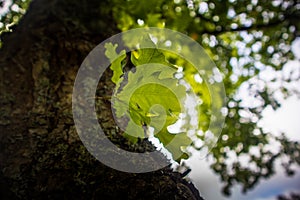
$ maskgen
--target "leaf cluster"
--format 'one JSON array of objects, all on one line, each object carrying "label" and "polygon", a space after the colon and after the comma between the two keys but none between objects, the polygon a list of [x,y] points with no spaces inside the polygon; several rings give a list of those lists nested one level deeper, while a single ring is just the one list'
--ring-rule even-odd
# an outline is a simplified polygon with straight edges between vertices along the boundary
[{"label": "leaf cluster", "polygon": [[[117,85],[112,99],[113,107],[115,111],[115,116],[119,119],[127,118],[128,122],[125,127],[123,127],[126,137],[133,142],[137,142],[138,138],[144,138],[150,136],[149,127],[154,129],[153,133],[154,137],[157,137],[167,150],[171,152],[174,159],[178,161],[188,158],[188,154],[183,150],[191,144],[191,140],[186,133],[179,133],[175,134],[169,132],[168,127],[176,122],[183,111],[182,103],[186,95],[184,86],[178,84],[178,80],[174,76],[177,71],[176,67],[167,61],[163,52],[155,47],[155,45],[149,38],[144,39],[153,44],[153,48],[144,48],[131,52],[130,59],[135,68],[124,75],[122,64],[126,59],[123,51],[119,54],[115,54],[116,46],[110,43],[106,43],[106,55],[112,61],[111,68],[113,72],[112,81]],[[120,89],[122,81],[126,81],[126,84]]]}]

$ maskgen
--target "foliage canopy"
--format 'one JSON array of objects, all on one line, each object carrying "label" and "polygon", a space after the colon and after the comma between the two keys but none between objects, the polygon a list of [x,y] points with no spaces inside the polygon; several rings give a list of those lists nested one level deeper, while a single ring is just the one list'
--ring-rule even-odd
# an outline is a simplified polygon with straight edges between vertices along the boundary
[{"label": "foliage canopy", "polygon": [[[262,117],[261,113],[263,109],[270,106],[274,109],[278,108],[282,99],[294,94],[299,95],[297,91],[289,89],[289,84],[298,79],[283,79],[274,77],[267,81],[260,76],[261,71],[270,70],[274,73],[280,73],[288,59],[294,59],[290,49],[291,42],[299,35],[300,24],[296,21],[300,16],[299,5],[298,1],[268,1],[264,0],[260,1],[251,0],[237,1],[200,0],[188,1],[179,0],[171,1],[158,0],[141,2],[137,0],[130,1],[115,1],[114,14],[119,28],[123,31],[140,27],[157,27],[168,28],[185,33],[200,43],[214,61],[221,72],[228,99],[226,107],[224,111],[227,115],[224,128],[219,141],[211,153],[213,160],[212,169],[220,175],[225,184],[223,192],[229,195],[231,186],[235,183],[242,184],[244,192],[256,185],[261,178],[270,176],[274,173],[274,161],[283,156],[288,157],[287,161],[282,161],[282,165],[285,167],[287,174],[292,174],[290,167],[293,163],[300,164],[299,149],[299,143],[287,139],[284,135],[275,137],[257,124]],[[255,103],[247,103],[239,94],[241,89],[249,89],[249,95]],[[189,84],[195,84],[199,87],[199,83],[195,83],[195,78],[196,72],[192,70],[186,72],[190,74]],[[277,152],[273,152],[265,147],[275,143],[281,145]],[[242,157],[247,158],[249,165],[245,166],[239,161]],[[276,88],[271,86],[281,81],[287,82]],[[205,118],[198,118],[201,123],[208,122]],[[227,163],[233,158],[233,162]]]}]

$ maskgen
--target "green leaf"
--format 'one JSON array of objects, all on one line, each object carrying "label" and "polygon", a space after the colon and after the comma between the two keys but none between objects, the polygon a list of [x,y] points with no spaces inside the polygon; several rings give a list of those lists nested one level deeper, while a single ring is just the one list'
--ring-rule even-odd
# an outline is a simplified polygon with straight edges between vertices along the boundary
[{"label": "green leaf", "polygon": [[[153,83],[149,83],[151,84],[146,84],[136,89],[130,99],[130,113],[138,113],[138,115],[131,115],[131,118],[137,123],[141,122],[147,124],[145,125],[150,125],[151,119],[154,118],[159,118],[158,122],[152,123],[151,124],[154,128],[158,127],[164,121],[161,118],[161,116],[167,117],[166,121],[169,125],[174,123],[178,120],[176,116],[181,112],[181,106],[175,94],[168,88],[159,84]],[[165,114],[158,108],[154,105],[158,105],[164,108]],[[137,110],[135,105],[139,105]],[[177,115],[173,113],[176,111]],[[135,117],[139,115],[141,117]],[[153,109],[150,108],[154,107]]]},{"label": "green leaf", "polygon": [[118,47],[118,44],[113,45],[112,43],[106,43],[105,46],[106,49],[105,54],[109,59],[111,63],[110,69],[113,71],[113,76],[111,80],[115,83],[117,83],[120,79],[120,78],[123,74],[123,69],[122,62],[126,57],[126,52],[127,51],[123,50],[119,53],[116,52],[116,48]]},{"label": "green leaf", "polygon": [[[178,84],[178,80],[174,77],[177,72],[177,67],[171,64],[167,61],[163,51],[159,50],[149,36],[143,39],[140,49],[131,53],[131,62],[136,66],[135,70],[131,71],[127,74],[116,82],[117,87],[121,85],[120,82],[126,79],[126,84],[122,87],[115,91],[112,100],[113,107],[117,118],[125,118],[130,120],[125,128],[125,132],[124,136],[132,142],[136,142],[138,138],[142,138],[147,137],[148,126],[154,128],[154,134],[172,154],[174,159],[179,162],[179,160],[189,158],[184,149],[193,142],[185,133],[173,134],[168,131],[168,126],[172,125],[178,120],[179,114],[184,112],[183,103],[186,97],[186,88],[182,85]],[[116,46],[108,46],[109,51],[115,53]],[[147,48],[142,47],[147,46]]]},{"label": "green leaf", "polygon": [[179,114],[183,112],[182,102],[183,102],[186,96],[185,88],[181,85],[178,84],[178,80],[173,77],[176,72],[176,69],[160,64],[146,64],[136,67],[136,72],[128,72],[128,82],[119,93],[115,93],[113,99],[113,106],[116,112],[116,117],[126,117],[130,120],[125,131],[126,132],[125,137],[126,137],[133,142],[137,141],[137,137],[141,138],[145,137],[145,131],[142,126],[153,127],[154,129],[154,136],[160,140],[172,154],[177,161],[188,157],[189,156],[182,150],[191,143],[191,139],[185,134],[181,133],[179,135],[170,133],[167,128],[169,126],[175,123],[178,119]]},{"label": "green leaf", "polygon": [[163,129],[157,136],[160,140],[165,146],[166,149],[172,153],[173,159],[177,161],[178,162],[183,159],[188,159],[189,157],[190,156],[186,153],[184,151],[187,146],[191,145],[192,141],[187,135],[186,133],[170,134],[167,129]]},{"label": "green leaf", "polygon": [[154,48],[148,49],[150,48],[145,48],[147,49],[141,49],[132,53],[133,56],[131,58],[132,63],[136,66],[143,65],[141,64],[153,63],[157,63],[169,65],[168,64],[166,61],[164,56],[158,49]]},{"label": "green leaf", "polygon": [[[172,67],[175,67],[169,63],[166,59],[165,55],[158,49],[149,36],[143,38],[143,41],[141,46],[140,49],[132,52],[131,61],[135,66],[137,66],[150,63],[157,63],[165,65]],[[147,46],[147,48],[143,48],[146,46]]]}]

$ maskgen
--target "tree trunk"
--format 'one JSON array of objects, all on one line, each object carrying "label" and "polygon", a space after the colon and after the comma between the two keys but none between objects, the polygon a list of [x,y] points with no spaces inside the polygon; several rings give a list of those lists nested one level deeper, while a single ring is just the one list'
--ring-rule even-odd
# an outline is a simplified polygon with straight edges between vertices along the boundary
[{"label": "tree trunk", "polygon": [[[3,35],[3,46],[0,52],[1,99],[0,122],[0,199],[125,199],[201,199],[198,192],[193,185],[184,180],[179,173],[172,172],[171,168],[165,168],[154,172],[141,174],[126,173],[114,170],[97,161],[83,146],[76,132],[73,120],[71,106],[73,85],[77,71],[85,56],[100,42],[118,32],[111,13],[111,4],[108,0],[104,1],[94,0],[34,0],[28,11],[13,32]],[[110,112],[110,105],[104,101],[109,119],[105,129],[116,129]],[[112,87],[108,75],[98,83],[102,86]],[[149,142],[144,141],[139,145],[143,148],[154,148]],[[114,139],[122,146],[121,138],[117,134]],[[134,146],[126,149],[134,150]]]}]

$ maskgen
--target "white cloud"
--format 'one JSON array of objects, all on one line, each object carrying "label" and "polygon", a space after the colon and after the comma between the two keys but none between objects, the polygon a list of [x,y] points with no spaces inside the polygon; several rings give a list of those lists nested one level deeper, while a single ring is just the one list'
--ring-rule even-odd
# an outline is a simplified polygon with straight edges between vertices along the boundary
[{"label": "white cloud", "polygon": [[297,59],[300,59],[300,37],[297,38],[297,40],[296,38],[292,44],[291,49],[293,53]]},{"label": "white cloud", "polygon": [[269,107],[268,109],[264,110],[263,115],[264,116],[260,124],[265,129],[271,132],[272,134],[277,135],[281,133],[282,132],[284,132],[287,137],[292,140],[296,141],[300,141],[300,107],[300,102],[297,96],[292,96],[282,102],[282,107],[275,111],[271,108]]}]

